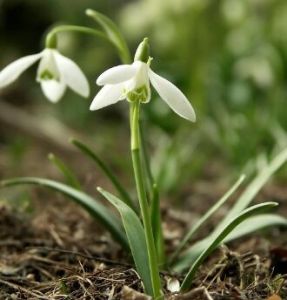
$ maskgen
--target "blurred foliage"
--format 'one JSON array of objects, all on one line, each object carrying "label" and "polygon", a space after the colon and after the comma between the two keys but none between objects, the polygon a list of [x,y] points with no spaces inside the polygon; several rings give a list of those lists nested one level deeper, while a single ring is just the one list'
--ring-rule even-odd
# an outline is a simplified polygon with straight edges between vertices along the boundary
[{"label": "blurred foliage", "polygon": [[[189,155],[192,161],[202,162],[201,167],[215,160],[228,161],[237,173],[248,162],[262,152],[270,153],[275,145],[279,147],[286,146],[286,137],[287,121],[286,117],[287,73],[287,2],[283,0],[231,0],[219,1],[197,0],[152,0],[132,2],[121,11],[121,23],[127,36],[133,41],[145,35],[150,36],[154,56],[161,59],[155,61],[154,67],[164,73],[185,90],[195,106],[198,115],[197,130],[187,129],[189,125],[173,121],[173,117],[167,118],[168,111],[164,112],[155,102],[153,107],[149,107],[149,116],[168,132],[179,124],[181,128],[180,133],[182,141],[194,140],[193,146],[198,143],[197,149]],[[182,152],[183,143],[181,142],[178,153]],[[193,168],[185,163],[181,166]],[[175,154],[180,161],[181,154]]]},{"label": "blurred foliage", "polygon": [[[286,116],[287,72],[287,0],[139,0],[135,1],[105,0],[98,1],[86,0],[48,0],[44,1],[30,0],[0,0],[0,34],[3,40],[0,55],[0,65],[3,66],[18,57],[39,51],[42,46],[42,33],[55,23],[76,24],[95,26],[84,14],[86,8],[96,9],[114,19],[119,25],[133,50],[143,37],[148,36],[151,43],[153,60],[152,67],[178,85],[192,101],[198,116],[196,126],[180,119],[158,100],[156,94],[149,106],[145,106],[145,119],[153,123],[148,126],[150,145],[155,154],[153,167],[166,190],[173,190],[179,181],[183,183],[203,172],[211,172],[212,166],[220,161],[233,168],[234,173],[239,173],[248,162],[262,152],[270,154],[274,147],[286,146],[287,120]],[[88,37],[68,33],[61,35],[60,50],[78,62],[90,79],[93,95],[98,90],[93,80],[106,68],[119,63],[116,53],[104,42]],[[46,109],[68,125],[83,130],[89,134],[93,134],[103,119],[115,124],[114,130],[118,130],[121,119],[127,115],[127,105],[123,104],[94,113],[88,111],[90,100],[83,100],[69,91],[58,106],[51,105]],[[38,85],[34,84],[33,78],[35,75],[34,70],[2,93],[12,103],[17,96],[20,104],[47,105]],[[162,169],[161,160],[167,164]]]}]

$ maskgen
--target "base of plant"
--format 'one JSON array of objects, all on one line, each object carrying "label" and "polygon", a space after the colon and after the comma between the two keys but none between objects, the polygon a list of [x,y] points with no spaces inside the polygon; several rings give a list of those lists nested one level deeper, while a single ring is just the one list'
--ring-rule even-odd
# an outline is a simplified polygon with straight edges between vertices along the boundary
[{"label": "base of plant", "polygon": [[[1,238],[0,299],[4,299],[9,296],[14,295],[20,299],[35,297],[39,299],[46,299],[60,295],[71,295],[79,299],[88,294],[106,299],[111,295],[116,299],[123,299],[123,293],[143,293],[142,285],[125,254],[116,243],[111,240],[86,213],[64,199],[56,200],[44,194],[45,201],[41,202],[37,201],[36,210],[33,215],[22,212],[16,212],[3,204],[0,209],[0,230]],[[278,229],[273,234],[269,235],[267,242],[265,238],[251,237],[235,244],[229,249],[223,248],[212,255],[197,275],[191,290],[187,292],[190,297],[204,297],[204,293],[208,292],[213,298],[223,299],[229,295],[235,295],[240,299],[264,299],[276,293],[285,299],[284,279],[280,274],[280,266],[284,258],[278,248],[269,253],[269,246],[287,244],[287,239],[283,233],[278,242]],[[165,299],[177,299],[168,288],[172,288],[171,279],[179,281],[183,278],[164,272],[160,274],[164,285]],[[173,224],[173,230],[180,232],[184,229],[183,222],[184,218],[180,219],[166,207],[166,224]],[[62,205],[63,210],[59,211],[54,209],[55,205]],[[44,220],[50,220],[46,225],[42,225]],[[260,249],[260,256],[256,254]],[[271,271],[274,266],[276,271]]]}]

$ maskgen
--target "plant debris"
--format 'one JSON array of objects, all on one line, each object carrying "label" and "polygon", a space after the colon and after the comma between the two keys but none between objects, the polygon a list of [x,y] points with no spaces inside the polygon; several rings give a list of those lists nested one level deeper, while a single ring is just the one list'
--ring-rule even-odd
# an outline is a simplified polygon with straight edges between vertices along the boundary
[{"label": "plant debris", "polygon": [[[32,214],[16,211],[6,205],[0,206],[0,299],[134,299],[150,299],[144,293],[142,284],[131,262],[132,261],[110,237],[83,210],[79,210],[77,206],[61,198],[55,198],[44,204],[35,204],[35,210]],[[250,238],[242,239],[232,244],[231,249],[223,247],[210,257],[201,268],[197,275],[192,288],[188,293],[178,294],[178,287],[183,277],[177,274],[162,272],[161,277],[164,289],[165,299],[176,300],[186,299],[215,300],[281,300],[287,299],[287,272],[284,266],[287,252],[286,241],[282,240],[278,241],[279,229],[275,229],[268,239],[258,237],[254,235]],[[169,247],[173,247],[177,243],[171,240],[176,231],[176,241],[188,225],[188,218],[179,220],[176,214],[164,206],[164,225],[166,237],[170,240]],[[37,192],[37,197],[48,197]]]}]

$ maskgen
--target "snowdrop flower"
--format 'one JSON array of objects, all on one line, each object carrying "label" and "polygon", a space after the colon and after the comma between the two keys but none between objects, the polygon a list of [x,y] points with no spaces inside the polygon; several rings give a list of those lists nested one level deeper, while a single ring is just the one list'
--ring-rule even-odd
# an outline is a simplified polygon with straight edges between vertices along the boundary
[{"label": "snowdrop flower", "polygon": [[59,51],[53,48],[47,48],[37,54],[29,55],[21,58],[13,62],[2,70],[0,73],[0,89],[7,86],[13,82],[28,68],[35,63],[40,60],[39,66],[37,72],[37,80],[40,84],[44,95],[52,102],[57,102],[63,96],[67,86],[77,93],[84,97],[89,97],[89,85],[85,76],[78,66],[71,60],[59,53]]},{"label": "snowdrop flower", "polygon": [[115,103],[121,100],[126,99],[131,102],[138,100],[142,103],[146,103],[150,101],[150,82],[159,95],[170,107],[173,111],[182,117],[191,121],[195,122],[196,118],[195,113],[191,104],[185,96],[177,87],[167,80],[151,70],[149,54],[148,40],[146,38],[139,46],[136,52],[134,63],[127,65],[121,65],[110,68],[100,75],[97,80],[97,85],[104,86],[95,97],[90,107],[91,110],[96,110]]}]

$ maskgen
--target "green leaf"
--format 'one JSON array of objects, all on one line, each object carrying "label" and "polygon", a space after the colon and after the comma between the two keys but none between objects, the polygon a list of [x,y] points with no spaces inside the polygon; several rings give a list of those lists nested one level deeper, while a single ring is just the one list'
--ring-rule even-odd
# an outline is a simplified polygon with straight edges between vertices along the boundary
[{"label": "green leaf", "polygon": [[287,149],[285,149],[276,156],[269,164],[265,166],[253,180],[241,195],[232,208],[228,213],[224,219],[218,224],[216,230],[220,230],[228,223],[230,219],[237,215],[244,209],[248,206],[258,193],[260,190],[266,183],[275,172],[286,162],[287,158]]},{"label": "green leaf", "polygon": [[163,265],[165,262],[165,253],[164,242],[162,226],[161,217],[160,206],[160,202],[157,185],[155,183],[153,186],[153,198],[151,204],[151,221],[155,243],[156,248],[157,252],[157,256],[159,265]]},{"label": "green leaf", "polygon": [[[231,241],[259,230],[272,226],[287,226],[287,219],[278,215],[274,214],[262,214],[264,215],[253,216],[244,221],[239,225],[224,239],[224,243],[227,243]],[[184,254],[176,263],[173,268],[176,272],[181,272],[187,268],[190,264],[194,263],[196,259],[208,246],[211,242],[211,236],[199,241],[187,250]]]},{"label": "green leaf", "polygon": [[0,186],[4,187],[16,185],[28,184],[32,184],[47,187],[51,189],[59,192],[67,196],[72,200],[84,208],[109,231],[112,235],[125,249],[129,249],[126,237],[120,221],[119,221],[117,217],[107,210],[108,209],[96,200],[88,195],[69,186],[55,181],[43,178],[27,177],[23,177],[21,178],[16,178],[2,181]]},{"label": "green leaf", "polygon": [[[287,149],[282,150],[269,164],[264,167],[248,186],[238,199],[233,207],[226,216],[217,226],[211,235],[212,236],[216,234],[222,230],[230,220],[240,213],[243,209],[247,207],[261,189],[275,172],[286,162],[287,158]],[[185,269],[192,263],[193,263],[200,253],[205,249],[207,244],[206,242],[209,241],[209,237],[208,237],[200,241],[195,244],[184,253],[176,262],[173,266],[173,269],[179,272]]]},{"label": "green leaf", "polygon": [[142,157],[142,161],[144,168],[146,185],[148,192],[149,199],[153,199],[154,198],[153,191],[154,193],[154,188],[155,180],[154,180],[150,165],[150,162],[148,152],[147,145],[145,137],[145,130],[143,124],[144,123],[140,120],[139,126],[140,132],[140,141],[142,149],[141,153]]},{"label": "green leaf", "polygon": [[135,210],[136,210],[135,206],[127,191],[126,190],[113,173],[110,169],[96,154],[90,147],[83,143],[75,139],[71,139],[71,143],[77,147],[80,151],[95,162],[98,166],[105,174],[110,180],[119,193],[122,200],[123,201],[129,206]]},{"label": "green leaf", "polygon": [[78,190],[82,190],[81,186],[79,182],[74,174],[71,170],[61,159],[54,155],[55,154],[50,153],[48,156],[48,158],[57,168],[64,176],[66,180],[67,184],[74,188]]},{"label": "green leaf", "polygon": [[123,36],[119,30],[117,26],[111,19],[104,15],[96,11],[91,9],[87,9],[86,11],[86,15],[87,15],[94,19],[103,29],[110,40],[115,46],[118,50],[120,56],[123,63],[131,63],[131,57],[129,49],[125,40]]},{"label": "green leaf", "polygon": [[106,191],[98,187],[98,191],[112,204],[117,208],[121,216],[122,220],[126,233],[129,243],[132,255],[138,272],[144,284],[146,294],[152,295],[153,293],[150,271],[149,267],[148,252],[146,243],[145,239],[144,230],[139,218],[131,208],[122,201],[113,195]]},{"label": "green leaf", "polygon": [[228,242],[234,240],[251,233],[267,227],[274,226],[287,226],[287,219],[281,216],[274,214],[261,214],[263,215],[254,216],[249,218],[236,227],[227,237],[224,241],[224,242]]},{"label": "green leaf", "polygon": [[238,188],[241,184],[245,178],[245,175],[242,175],[230,189],[212,206],[195,224],[189,231],[180,243],[177,248],[173,255],[172,255],[170,263],[172,263],[177,257],[186,244],[188,242],[189,242],[192,237],[197,230],[223,205]]},{"label": "green leaf", "polygon": [[183,282],[181,286],[181,291],[185,291],[190,288],[193,279],[195,274],[200,266],[207,257],[223,242],[227,235],[241,223],[248,218],[256,214],[262,213],[278,205],[276,202],[264,202],[266,203],[258,204],[246,209],[228,223],[217,235],[213,236],[211,243],[207,247],[196,260],[191,267],[189,271],[185,277]]}]

